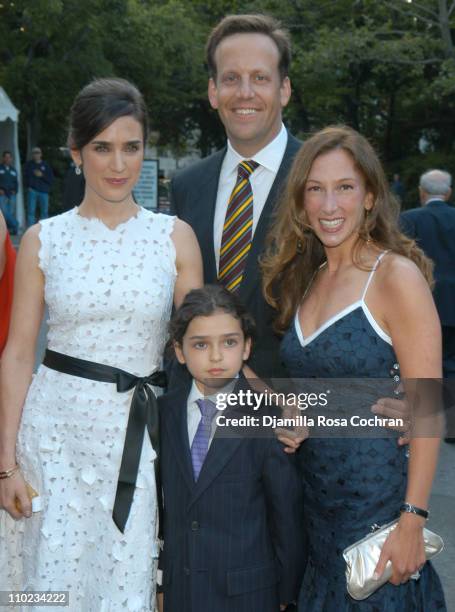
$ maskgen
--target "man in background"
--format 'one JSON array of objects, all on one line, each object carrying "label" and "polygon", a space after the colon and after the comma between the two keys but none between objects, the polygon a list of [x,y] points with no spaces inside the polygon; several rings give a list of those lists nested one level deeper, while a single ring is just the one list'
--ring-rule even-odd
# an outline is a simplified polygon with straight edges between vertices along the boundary
[{"label": "man in background", "polygon": [[405,188],[403,183],[402,182],[398,173],[393,174],[393,180],[391,184],[391,190],[393,194],[394,194],[401,204],[403,203],[405,196]]},{"label": "man in background", "polygon": [[42,159],[42,150],[38,147],[32,148],[32,159],[26,162],[24,169],[24,177],[25,185],[28,190],[28,204],[27,225],[30,226],[34,224],[36,220],[36,207],[39,206],[39,211],[38,220],[44,219],[48,218],[49,194],[54,178],[52,169],[49,164]]},{"label": "man in background", "polygon": [[[452,193],[452,178],[449,173],[438,169],[434,169],[426,172],[420,177],[419,188],[421,207],[406,211],[401,214],[400,221],[403,232],[415,240],[425,253],[434,263],[434,272],[435,284],[433,295],[442,325],[443,347],[443,372],[444,378],[455,380],[455,208],[448,203]],[[448,415],[449,437],[446,441],[455,443],[455,421],[452,425],[453,415]]]},{"label": "man in background", "polygon": [[12,164],[13,158],[10,151],[4,151],[2,157],[2,162],[0,165],[0,210],[3,214],[8,228],[11,234],[16,235],[18,231],[18,223],[16,217],[16,197],[18,189],[18,181],[17,172]]}]

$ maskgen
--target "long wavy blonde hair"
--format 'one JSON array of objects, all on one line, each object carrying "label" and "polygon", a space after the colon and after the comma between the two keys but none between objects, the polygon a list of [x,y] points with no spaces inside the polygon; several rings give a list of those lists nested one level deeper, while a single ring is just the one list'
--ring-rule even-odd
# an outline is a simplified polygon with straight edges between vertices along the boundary
[{"label": "long wavy blonde hair", "polygon": [[353,263],[362,269],[366,268],[360,263],[360,250],[369,238],[378,248],[387,249],[407,257],[416,263],[430,285],[432,284],[432,264],[415,242],[400,232],[397,223],[399,207],[391,193],[379,158],[367,139],[351,128],[344,126],[330,126],[316,133],[304,143],[293,163],[284,193],[279,203],[267,241],[266,250],[261,260],[264,294],[268,303],[277,310],[275,330],[282,333],[288,328],[308,285],[316,270],[326,259],[322,243],[305,223],[304,204],[305,187],[313,163],[317,157],[335,149],[344,149],[353,159],[356,167],[364,177],[367,191],[372,194],[374,205],[366,216],[352,253]]}]

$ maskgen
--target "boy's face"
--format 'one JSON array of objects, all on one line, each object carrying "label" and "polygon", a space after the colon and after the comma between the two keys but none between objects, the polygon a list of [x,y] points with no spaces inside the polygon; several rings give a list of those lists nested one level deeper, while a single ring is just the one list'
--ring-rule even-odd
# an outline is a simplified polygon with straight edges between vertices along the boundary
[{"label": "boy's face", "polygon": [[177,344],[174,345],[177,358],[180,363],[186,365],[201,392],[205,393],[206,387],[216,389],[222,387],[239,373],[245,360],[250,356],[251,339],[245,339],[241,326],[240,321],[229,314],[219,311],[209,316],[199,316],[194,318],[188,326],[181,345]]}]

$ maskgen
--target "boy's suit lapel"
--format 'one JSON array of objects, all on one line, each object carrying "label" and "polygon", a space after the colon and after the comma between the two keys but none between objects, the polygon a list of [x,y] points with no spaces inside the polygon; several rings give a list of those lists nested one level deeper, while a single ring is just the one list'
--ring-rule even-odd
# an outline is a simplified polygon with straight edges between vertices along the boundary
[{"label": "boy's suit lapel", "polygon": [[182,472],[189,489],[193,489],[195,485],[193,475],[192,462],[188,437],[187,404],[188,393],[186,389],[171,394],[167,399],[166,405],[162,408],[169,411],[168,418],[162,420],[167,428],[168,434],[172,444],[176,460]]},{"label": "boy's suit lapel", "polygon": [[194,486],[193,494],[190,503],[190,507],[210,485],[214,481],[241,444],[243,440],[242,438],[224,438],[215,436],[210,447],[203,465],[198,479]]},{"label": "boy's suit lapel", "polygon": [[[237,437],[221,437],[218,427],[209,449],[198,479],[194,486],[193,494],[190,503],[190,507],[218,476],[233,455],[237,452],[238,448],[245,438],[241,435]],[[234,392],[242,388],[248,389],[246,380],[241,373]],[[233,410],[232,415],[236,417],[240,416],[238,411]],[[229,412],[225,411],[226,416],[229,416]]]}]

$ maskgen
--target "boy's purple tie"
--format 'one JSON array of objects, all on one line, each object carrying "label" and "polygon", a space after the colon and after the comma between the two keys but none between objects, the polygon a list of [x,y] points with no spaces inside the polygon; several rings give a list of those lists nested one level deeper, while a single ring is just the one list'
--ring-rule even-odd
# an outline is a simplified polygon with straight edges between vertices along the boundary
[{"label": "boy's purple tie", "polygon": [[201,419],[191,446],[191,451],[194,479],[197,481],[208,451],[212,425],[212,421],[217,411],[215,403],[207,399],[198,399],[196,402],[201,412]]}]

